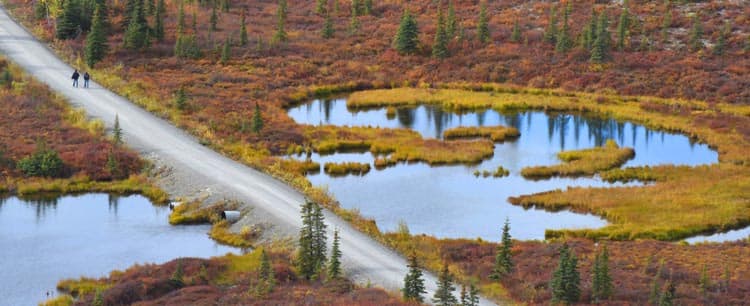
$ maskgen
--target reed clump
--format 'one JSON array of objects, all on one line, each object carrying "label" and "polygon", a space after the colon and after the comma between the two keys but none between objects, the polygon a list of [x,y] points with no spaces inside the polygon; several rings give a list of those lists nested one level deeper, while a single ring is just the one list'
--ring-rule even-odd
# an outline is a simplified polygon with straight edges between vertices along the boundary
[{"label": "reed clump", "polygon": [[444,138],[449,140],[467,138],[486,138],[496,142],[502,142],[515,139],[521,136],[520,132],[515,127],[495,126],[484,126],[482,127],[458,127],[446,130],[443,133]]},{"label": "reed clump", "polygon": [[604,146],[594,148],[579,150],[565,151],[558,153],[558,158],[565,163],[549,166],[541,166],[527,167],[523,168],[521,172],[522,176],[528,179],[544,179],[556,176],[576,177],[595,174],[601,171],[617,168],[635,156],[635,151],[631,148],[620,148],[615,141],[610,139],[606,142]]},{"label": "reed clump", "polygon": [[325,173],[333,176],[356,175],[364,175],[368,173],[371,168],[370,164],[366,163],[351,162],[335,163],[330,162],[324,164],[324,169]]}]

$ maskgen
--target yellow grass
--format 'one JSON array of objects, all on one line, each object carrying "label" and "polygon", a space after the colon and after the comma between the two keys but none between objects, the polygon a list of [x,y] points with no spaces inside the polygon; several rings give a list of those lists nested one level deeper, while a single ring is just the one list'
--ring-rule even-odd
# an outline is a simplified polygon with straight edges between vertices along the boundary
[{"label": "yellow grass", "polygon": [[127,179],[118,181],[106,182],[93,181],[83,175],[65,179],[29,178],[30,179],[7,180],[4,186],[0,188],[13,192],[21,196],[26,196],[43,193],[62,194],[71,194],[91,192],[99,192],[121,194],[140,194],[148,198],[155,204],[166,204],[168,201],[168,195],[162,190],[150,183],[146,177],[141,175],[133,175]]},{"label": "yellow grass", "polygon": [[324,166],[324,170],[326,174],[337,176],[338,175],[346,175],[350,174],[359,175],[363,175],[367,174],[370,170],[370,166],[368,163],[348,162],[342,163],[326,163]]},{"label": "yellow grass", "polygon": [[502,142],[520,137],[520,133],[515,127],[495,126],[485,127],[458,127],[446,130],[443,133],[445,139],[474,138],[488,138],[495,142]]},{"label": "yellow grass", "polygon": [[615,168],[620,166],[635,156],[635,151],[631,148],[620,148],[615,141],[610,139],[606,141],[605,146],[588,149],[567,151],[559,152],[557,157],[565,163],[551,166],[542,166],[526,167],[522,169],[521,173],[525,178],[536,179],[540,179],[549,178],[555,176],[575,176],[592,175],[598,172]]}]

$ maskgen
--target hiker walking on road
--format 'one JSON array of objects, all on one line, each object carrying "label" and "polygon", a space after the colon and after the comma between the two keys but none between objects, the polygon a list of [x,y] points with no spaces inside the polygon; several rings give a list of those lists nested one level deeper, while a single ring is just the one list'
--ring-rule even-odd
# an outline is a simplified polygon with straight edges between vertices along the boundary
[{"label": "hiker walking on road", "polygon": [[78,87],[78,80],[80,75],[76,68],[72,76],[73,82],[73,87]]},{"label": "hiker walking on road", "polygon": [[84,88],[88,88],[89,86],[89,84],[90,76],[88,72],[85,72],[83,76],[84,80]]}]

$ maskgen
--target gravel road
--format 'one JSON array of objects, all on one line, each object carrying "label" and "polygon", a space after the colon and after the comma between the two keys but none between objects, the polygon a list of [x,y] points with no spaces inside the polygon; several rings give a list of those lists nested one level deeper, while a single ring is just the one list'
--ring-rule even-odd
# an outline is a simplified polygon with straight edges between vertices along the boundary
[{"label": "gravel road", "polygon": [[[22,67],[36,78],[67,98],[74,106],[83,108],[90,117],[102,119],[109,128],[113,125],[115,115],[119,116],[121,127],[125,133],[124,140],[130,146],[170,167],[178,177],[177,182],[187,183],[220,192],[226,197],[236,199],[252,207],[252,213],[245,218],[260,218],[264,221],[273,224],[277,231],[287,236],[294,236],[301,225],[299,214],[300,205],[304,199],[303,195],[285,184],[265,174],[225,157],[214,151],[201,145],[197,140],[178,128],[144,110],[120,96],[92,82],[89,89],[73,88],[70,76],[74,69],[65,63],[12,19],[3,7],[0,13],[0,49],[8,58]],[[341,236],[344,268],[349,277],[360,284],[369,283],[393,291],[400,289],[407,270],[404,258],[353,228],[345,221],[326,210],[325,215],[329,231],[338,227]],[[428,292],[426,296],[431,297],[436,288],[434,275],[427,273],[425,277]],[[488,300],[482,300],[482,305],[493,305]],[[167,190],[174,194],[175,190]]]}]

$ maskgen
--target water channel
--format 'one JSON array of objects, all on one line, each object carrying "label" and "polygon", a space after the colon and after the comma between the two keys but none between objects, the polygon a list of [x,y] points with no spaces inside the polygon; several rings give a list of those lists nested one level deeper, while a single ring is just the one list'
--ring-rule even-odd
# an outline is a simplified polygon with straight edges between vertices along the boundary
[{"label": "water channel", "polygon": [[[432,167],[423,163],[401,164],[381,170],[374,170],[363,176],[332,177],[322,173],[307,176],[315,186],[324,186],[347,208],[356,208],[366,217],[374,218],[381,230],[395,230],[401,221],[405,222],[412,233],[421,233],[450,238],[477,238],[498,241],[501,224],[509,217],[513,237],[517,239],[543,239],[545,229],[597,228],[606,225],[606,221],[596,216],[569,212],[550,212],[513,206],[506,201],[508,197],[579,186],[604,187],[620,186],[624,184],[609,184],[596,177],[580,178],[556,178],[538,181],[527,180],[520,176],[521,168],[528,166],[557,164],[556,153],[562,150],[583,149],[601,145],[612,138],[620,145],[634,148],[637,155],[624,166],[669,164],[690,165],[718,163],[718,154],[706,145],[692,142],[687,136],[651,130],[637,124],[571,114],[548,113],[536,111],[505,113],[489,110],[473,113],[455,114],[431,105],[398,109],[394,117],[388,118],[385,108],[360,111],[346,109],[346,99],[313,100],[291,109],[287,112],[297,123],[317,125],[364,126],[414,129],[426,138],[440,138],[444,130],[459,126],[486,126],[503,125],[517,127],[521,133],[520,139],[495,145],[494,156],[478,165],[457,165]],[[325,156],[313,154],[312,159],[321,163],[330,162],[355,161],[373,163],[374,157],[369,153],[338,153]],[[502,178],[474,177],[474,170],[493,170],[501,165],[510,171],[510,176]]]},{"label": "water channel", "polygon": [[141,196],[116,197],[105,194],[88,194],[79,196],[68,196],[52,199],[23,200],[15,197],[0,199],[0,271],[4,272],[0,284],[0,305],[34,305],[47,298],[47,292],[55,293],[56,283],[63,278],[101,277],[116,269],[123,270],[137,263],[162,263],[180,257],[209,257],[223,255],[230,252],[239,253],[238,249],[219,245],[208,237],[209,225],[191,226],[170,226],[167,221],[169,208],[153,206],[149,200]]}]

